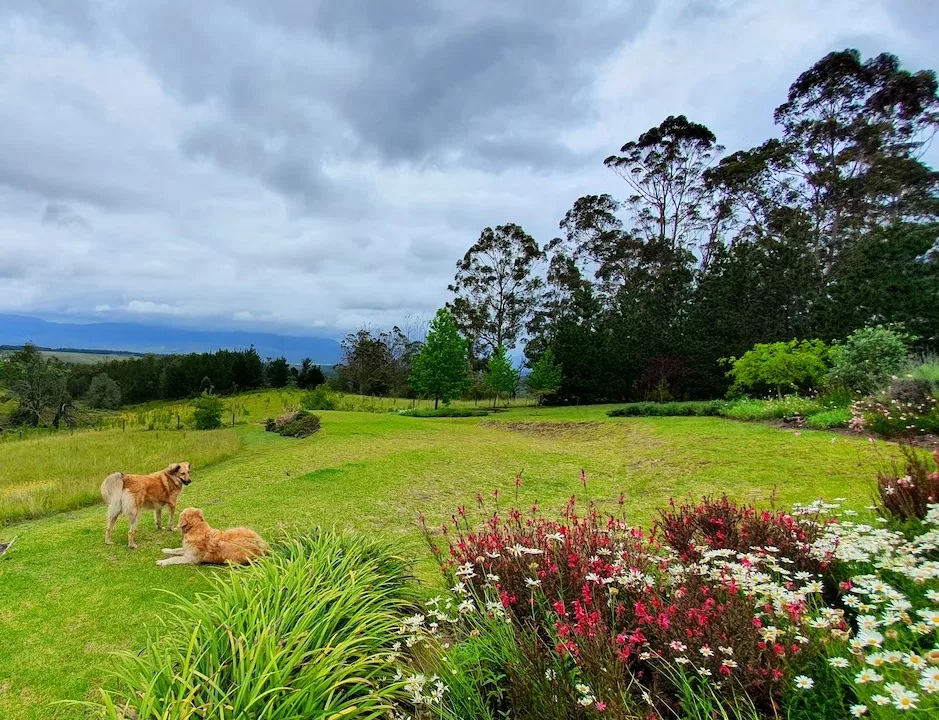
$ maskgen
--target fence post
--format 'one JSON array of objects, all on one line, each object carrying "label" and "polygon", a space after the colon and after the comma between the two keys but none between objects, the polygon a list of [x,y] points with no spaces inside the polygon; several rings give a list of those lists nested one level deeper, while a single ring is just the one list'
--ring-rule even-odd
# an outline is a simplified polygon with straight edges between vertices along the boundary
[{"label": "fence post", "polygon": [[180,417],[178,413],[177,414],[177,429],[180,429]]},{"label": "fence post", "polygon": [[126,428],[126,421],[123,417],[122,419],[122,432],[125,432]]},{"label": "fence post", "polygon": [[236,426],[235,425],[235,412],[233,409],[232,414],[232,427]]}]

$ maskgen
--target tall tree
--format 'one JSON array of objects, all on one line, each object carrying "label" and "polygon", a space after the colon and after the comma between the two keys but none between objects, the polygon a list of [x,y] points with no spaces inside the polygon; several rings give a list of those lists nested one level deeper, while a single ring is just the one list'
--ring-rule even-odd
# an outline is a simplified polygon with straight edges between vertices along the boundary
[{"label": "tall tree", "polygon": [[485,227],[477,241],[457,264],[457,272],[449,290],[455,295],[448,307],[458,328],[471,340],[476,358],[495,352],[501,346],[514,348],[526,323],[538,305],[543,282],[536,272],[543,255],[536,241],[515,223],[494,228]]},{"label": "tall tree", "polygon": [[324,383],[325,381],[325,376],[319,366],[314,364],[310,358],[303,358],[297,374],[297,384],[300,389],[312,389]]},{"label": "tall tree", "polygon": [[937,216],[939,175],[922,162],[922,151],[939,126],[939,100],[936,77],[932,71],[911,72],[901,69],[897,57],[885,53],[864,62],[856,49],[830,53],[805,72],[790,87],[787,100],[773,114],[783,136],[753,149],[732,154],[708,175],[709,184],[727,200],[729,210],[737,215],[742,238],[770,237],[785,242],[800,242],[814,258],[819,295],[824,295],[824,286],[836,272],[841,255],[869,230],[895,222],[929,220]]},{"label": "tall tree", "polygon": [[461,335],[449,312],[445,309],[439,309],[432,321],[423,346],[413,360],[410,378],[410,387],[420,395],[434,398],[436,410],[441,399],[445,404],[458,397],[469,388],[471,382],[467,356],[468,342]]},{"label": "tall tree", "polygon": [[487,368],[484,375],[486,385],[494,393],[493,405],[495,406],[501,396],[509,398],[516,394],[519,382],[520,374],[518,369],[513,366],[512,362],[503,346],[499,346],[489,359]]},{"label": "tall tree", "polygon": [[388,331],[383,331],[376,334],[367,327],[345,337],[341,345],[343,357],[341,362],[335,366],[337,383],[343,389],[363,395],[388,395],[405,393],[412,360],[419,344],[408,339],[397,326]]},{"label": "tall tree", "polygon": [[680,115],[667,117],[659,126],[649,129],[636,140],[623,144],[620,155],[612,155],[603,162],[626,181],[633,192],[626,202],[634,223],[633,234],[676,250],[695,247],[707,223],[706,215],[708,190],[704,181],[705,173],[722,150],[711,130]]},{"label": "tall tree", "polygon": [[269,359],[266,366],[266,377],[268,385],[273,388],[281,388],[286,386],[290,377],[290,367],[288,362],[284,356],[272,359]]}]

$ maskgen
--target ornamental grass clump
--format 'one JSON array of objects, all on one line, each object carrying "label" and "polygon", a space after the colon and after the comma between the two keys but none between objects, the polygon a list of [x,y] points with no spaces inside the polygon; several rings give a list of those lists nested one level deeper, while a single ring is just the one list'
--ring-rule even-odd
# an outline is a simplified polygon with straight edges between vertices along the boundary
[{"label": "ornamental grass clump", "polygon": [[418,604],[407,563],[384,544],[365,538],[318,531],[286,541],[269,556],[244,569],[221,572],[212,579],[212,590],[191,600],[174,595],[159,627],[139,655],[128,653],[116,672],[116,682],[98,707],[101,716],[108,719],[167,720],[257,718],[272,720],[304,718],[372,718],[414,715],[412,697],[416,688],[432,693],[425,678],[407,670],[411,660],[400,648],[400,627]]}]

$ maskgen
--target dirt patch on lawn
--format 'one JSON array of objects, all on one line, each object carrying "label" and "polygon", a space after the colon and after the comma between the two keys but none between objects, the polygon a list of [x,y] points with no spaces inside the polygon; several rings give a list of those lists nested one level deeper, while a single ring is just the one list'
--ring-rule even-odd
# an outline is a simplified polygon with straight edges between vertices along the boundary
[{"label": "dirt patch on lawn", "polygon": [[485,427],[537,437],[587,441],[604,438],[614,434],[623,434],[624,426],[609,423],[593,421],[551,422],[539,421],[526,421],[503,422],[490,420],[480,423]]}]

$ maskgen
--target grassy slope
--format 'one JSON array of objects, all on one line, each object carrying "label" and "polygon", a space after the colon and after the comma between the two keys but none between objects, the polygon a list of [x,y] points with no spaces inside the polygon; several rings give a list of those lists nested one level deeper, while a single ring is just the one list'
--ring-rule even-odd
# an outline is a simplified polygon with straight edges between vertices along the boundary
[{"label": "grassy slope", "polygon": [[237,453],[240,438],[234,433],[223,431],[201,432],[122,432],[118,430],[95,432],[42,434],[19,441],[4,441],[0,446],[0,528],[6,523],[50,514],[100,501],[99,487],[104,477],[113,471],[148,472],[180,460],[190,460],[196,469]]},{"label": "grassy slope", "polygon": [[[457,503],[471,506],[475,490],[502,489],[503,508],[514,492],[512,478],[524,468],[520,503],[557,507],[579,487],[577,476],[582,466],[588,472],[590,497],[611,504],[622,489],[627,495],[627,507],[636,523],[648,520],[653,509],[670,496],[726,491],[739,498],[766,503],[777,485],[779,503],[845,495],[859,508],[868,503],[868,483],[878,462],[875,449],[863,442],[819,432],[792,433],[758,425],[708,418],[666,418],[606,419],[603,407],[557,409],[518,409],[494,418],[429,420],[360,413],[324,413],[324,431],[305,441],[282,438],[249,427],[226,431],[242,436],[242,452],[199,472],[183,496],[183,504],[201,506],[214,526],[249,524],[271,537],[281,526],[314,523],[363,529],[398,539],[403,550],[426,559],[413,519],[421,509],[437,525]],[[0,718],[13,720],[81,717],[79,708],[49,704],[60,699],[90,697],[114,648],[139,648],[164,596],[158,588],[189,596],[205,586],[205,575],[229,570],[155,567],[160,547],[179,545],[179,535],[155,532],[152,516],[145,517],[138,532],[139,551],[103,546],[103,507],[94,507],[6,528],[20,537],[12,553],[0,563]],[[433,578],[433,570],[425,559],[418,568],[423,577]],[[116,539],[123,539],[127,524],[120,522]],[[583,421],[566,427],[549,421]]]}]

